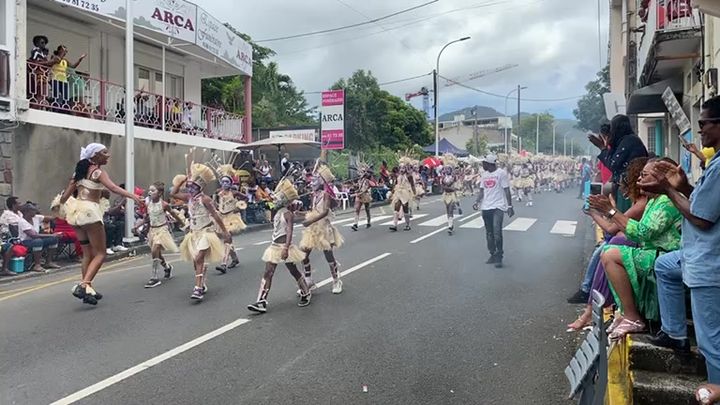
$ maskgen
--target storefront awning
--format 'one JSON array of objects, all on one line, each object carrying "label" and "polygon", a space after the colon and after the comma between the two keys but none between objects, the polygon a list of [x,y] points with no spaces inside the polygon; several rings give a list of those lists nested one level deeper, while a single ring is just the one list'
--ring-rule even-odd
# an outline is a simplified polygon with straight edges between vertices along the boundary
[{"label": "storefront awning", "polygon": [[629,99],[627,106],[627,114],[638,114],[663,113],[668,111],[666,106],[662,99],[663,92],[669,87],[672,89],[678,100],[682,100],[683,94],[683,84],[681,79],[669,79],[643,87],[633,92]]}]

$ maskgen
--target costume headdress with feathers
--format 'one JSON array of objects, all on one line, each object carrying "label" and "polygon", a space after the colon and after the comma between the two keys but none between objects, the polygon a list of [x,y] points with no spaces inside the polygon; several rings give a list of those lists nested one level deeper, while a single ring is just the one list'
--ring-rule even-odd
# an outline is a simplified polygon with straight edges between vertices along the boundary
[{"label": "costume headdress with feathers", "polygon": [[456,168],[459,164],[458,160],[454,155],[450,154],[444,154],[442,158],[444,166],[452,168]]}]

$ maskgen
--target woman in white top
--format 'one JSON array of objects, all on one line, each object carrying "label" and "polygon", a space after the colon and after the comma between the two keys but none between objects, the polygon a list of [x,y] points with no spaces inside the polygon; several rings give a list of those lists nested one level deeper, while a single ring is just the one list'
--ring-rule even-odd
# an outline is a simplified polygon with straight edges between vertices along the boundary
[{"label": "woman in white top", "polygon": [[[96,305],[102,295],[96,292],[91,284],[101,267],[106,255],[106,236],[103,221],[103,212],[100,206],[100,201],[102,193],[105,189],[129,199],[133,199],[139,206],[143,201],[137,196],[116,185],[102,168],[109,161],[110,153],[104,145],[97,143],[93,143],[81,149],[80,159],[77,163],[73,177],[60,198],[60,204],[63,204],[67,222],[75,228],[78,239],[83,248],[82,271],[82,281],[72,289],[73,295],[89,305]],[[78,194],[76,198],[70,199],[74,194]]]}]

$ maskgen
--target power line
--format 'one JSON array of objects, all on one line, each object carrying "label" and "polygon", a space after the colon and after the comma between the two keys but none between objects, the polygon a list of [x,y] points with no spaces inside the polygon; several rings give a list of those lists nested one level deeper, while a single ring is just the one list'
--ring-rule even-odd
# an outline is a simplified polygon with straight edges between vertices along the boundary
[{"label": "power line", "polygon": [[[378,83],[378,86],[385,86],[413,80],[415,80],[426,77],[432,75],[432,71],[428,73],[424,74],[406,78],[386,82]],[[320,94],[323,92],[321,91],[315,91],[311,92],[304,92],[304,94]]]},{"label": "power line", "polygon": [[304,37],[327,33],[353,28],[376,23],[383,20],[421,8],[431,5],[439,1],[440,0],[432,0],[425,3],[383,16],[359,23],[328,29],[293,35],[268,39],[256,40],[255,43],[271,42]]},{"label": "power line", "polygon": [[[481,93],[487,95],[504,99],[506,98],[506,96],[481,90],[452,80],[440,75],[440,77],[461,87]],[[526,98],[522,98],[523,101],[536,102],[552,102],[567,101],[582,98],[583,94],[579,96],[575,96],[562,98],[550,99],[540,99]]]}]

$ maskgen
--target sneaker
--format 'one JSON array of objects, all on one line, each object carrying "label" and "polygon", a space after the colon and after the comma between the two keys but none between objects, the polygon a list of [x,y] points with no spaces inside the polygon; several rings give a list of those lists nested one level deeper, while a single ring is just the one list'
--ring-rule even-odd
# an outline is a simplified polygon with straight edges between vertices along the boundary
[{"label": "sneaker", "polygon": [[151,278],[144,286],[144,288],[153,288],[162,284],[160,280],[155,278]]},{"label": "sneaker", "polygon": [[116,252],[125,252],[129,250],[129,249],[121,245],[117,245],[119,246],[116,246],[112,249]]},{"label": "sneaker", "polygon": [[410,231],[411,229],[410,225],[406,225],[404,228],[404,231]]},{"label": "sneaker", "polygon": [[226,274],[227,272],[227,265],[223,265],[216,266],[216,270],[223,274]]},{"label": "sneaker", "polygon": [[239,264],[239,260],[237,259],[233,259],[233,260],[227,267],[228,269],[232,269],[238,266]]},{"label": "sneaker", "polygon": [[[306,278],[306,283],[310,292],[311,292],[317,289],[317,286],[313,280],[311,279]],[[299,288],[296,292],[298,296],[302,296],[302,292]]]},{"label": "sneaker", "polygon": [[455,227],[449,227],[448,230],[448,234],[451,235],[453,234],[454,228]]},{"label": "sneaker", "polygon": [[203,283],[203,288],[202,286],[203,293],[207,293],[208,291],[208,287],[206,283]]},{"label": "sneaker", "polygon": [[106,249],[106,254],[109,255],[114,255],[115,253],[115,251],[113,249],[109,248]]},{"label": "sneaker", "polygon": [[391,232],[397,232],[398,228],[397,230],[397,226],[390,226],[389,229]]},{"label": "sneaker", "polygon": [[77,284],[72,287],[71,292],[73,296],[79,299],[83,299],[85,297],[86,293],[86,289],[79,284]]},{"label": "sneaker", "polygon": [[366,224],[366,229],[371,228],[371,224],[369,223]]},{"label": "sneaker", "polygon": [[458,213],[461,217],[463,215],[463,211],[462,208],[458,207]]},{"label": "sneaker", "polygon": [[204,296],[204,288],[200,287],[194,287],[190,298],[194,300],[198,300],[199,301],[203,300]]},{"label": "sneaker", "polygon": [[489,264],[495,264],[497,261],[497,257],[495,255],[491,255],[489,259],[484,263]]},{"label": "sneaker", "polygon": [[351,228],[354,231],[358,231],[358,226],[357,224],[353,224]]},{"label": "sneaker", "polygon": [[[248,310],[259,313],[263,313],[267,312],[267,301],[265,300],[261,300],[253,304],[247,306]],[[309,304],[309,300],[308,298],[308,302]]]},{"label": "sneaker", "polygon": [[173,265],[166,265],[168,266],[164,268],[164,277],[165,279],[169,279],[172,278]]},{"label": "sneaker", "polygon": [[503,265],[502,258],[498,258],[496,262],[495,263],[495,268],[503,268]]},{"label": "sneaker", "polygon": [[300,295],[300,297],[299,301],[297,305],[300,307],[304,307],[309,305],[311,299],[312,293],[308,293],[307,295]]},{"label": "sneaker", "polygon": [[343,284],[342,280],[338,279],[338,280],[333,281],[332,288],[332,293],[335,294],[341,294],[343,290]]},{"label": "sneaker", "polygon": [[662,347],[671,349],[678,353],[683,354],[690,354],[690,343],[688,339],[676,339],[672,338],[665,333],[661,330],[656,336],[650,337],[649,336],[648,341],[654,345]]},{"label": "sneaker", "polygon": [[587,293],[581,290],[578,290],[575,294],[567,299],[567,302],[571,304],[586,304],[588,301],[589,297],[589,293]]}]

